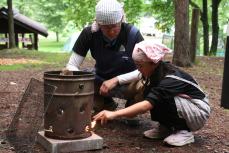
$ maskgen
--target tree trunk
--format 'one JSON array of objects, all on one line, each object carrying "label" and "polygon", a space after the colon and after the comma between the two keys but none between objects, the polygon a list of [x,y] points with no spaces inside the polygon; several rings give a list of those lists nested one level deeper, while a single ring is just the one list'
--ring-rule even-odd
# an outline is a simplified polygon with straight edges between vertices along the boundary
[{"label": "tree trunk", "polygon": [[219,26],[218,23],[218,8],[221,1],[222,0],[212,0],[212,39],[211,44],[210,55],[216,55],[218,43]]},{"label": "tree trunk", "polygon": [[175,6],[175,36],[174,47],[173,64],[178,65],[176,66],[186,67],[191,66],[189,50],[189,17],[188,12],[189,0],[174,0]]},{"label": "tree trunk", "polygon": [[195,61],[196,53],[197,45],[198,29],[199,18],[200,10],[198,8],[194,8],[193,10],[192,17],[191,29],[190,44],[190,48],[191,62],[194,63]]},{"label": "tree trunk", "polygon": [[225,54],[224,65],[223,79],[222,84],[222,89],[221,102],[221,106],[225,108],[229,109],[229,100],[228,102],[229,96],[228,92],[229,88],[229,70],[228,72],[229,66],[229,22],[228,24],[227,31],[226,46]]},{"label": "tree trunk", "polygon": [[203,11],[201,21],[202,19],[203,26],[204,42],[204,48],[203,46],[204,50],[204,55],[208,55],[209,53],[209,31],[208,16],[208,9],[207,0],[203,0]]},{"label": "tree trunk", "polygon": [[34,35],[34,43],[33,41],[34,45],[34,49],[37,50],[38,50],[38,34],[36,33],[32,34]]},{"label": "tree trunk", "polygon": [[59,42],[59,32],[56,32],[56,42]]},{"label": "tree trunk", "polygon": [[12,0],[7,0],[8,10],[8,21],[9,37],[9,48],[14,48],[16,47],[15,40],[14,25],[13,13],[12,4]]}]

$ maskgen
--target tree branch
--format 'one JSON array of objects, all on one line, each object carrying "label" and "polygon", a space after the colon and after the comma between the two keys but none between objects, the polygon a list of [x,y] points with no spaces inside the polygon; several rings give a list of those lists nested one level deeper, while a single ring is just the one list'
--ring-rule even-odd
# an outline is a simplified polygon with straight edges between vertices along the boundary
[{"label": "tree branch", "polygon": [[202,16],[202,11],[200,7],[194,2],[191,0],[189,0],[189,3],[192,7],[197,8],[200,10],[201,18]]},{"label": "tree branch", "polygon": [[191,6],[199,9],[201,8],[195,3],[191,0],[189,2],[189,3]]}]

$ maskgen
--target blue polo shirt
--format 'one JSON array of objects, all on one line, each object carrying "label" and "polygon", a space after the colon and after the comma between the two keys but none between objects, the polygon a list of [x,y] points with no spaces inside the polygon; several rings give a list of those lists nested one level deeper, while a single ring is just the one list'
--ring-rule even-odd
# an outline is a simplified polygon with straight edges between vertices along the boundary
[{"label": "blue polo shirt", "polygon": [[[109,79],[121,74],[127,73],[132,71],[136,69],[135,65],[132,59],[132,52],[135,45],[137,43],[143,40],[143,38],[138,29],[136,33],[137,34],[131,35],[130,33],[131,29],[133,26],[127,23],[122,23],[121,28],[121,30],[118,36],[115,40],[111,42],[107,41],[103,34],[101,30],[92,33],[91,30],[91,26],[89,26],[83,29],[83,30],[79,36],[73,48],[73,51],[80,55],[85,57],[90,49],[91,56],[95,59],[96,62],[95,67],[97,76],[98,75],[105,79]],[[127,42],[131,40],[131,43]]]}]

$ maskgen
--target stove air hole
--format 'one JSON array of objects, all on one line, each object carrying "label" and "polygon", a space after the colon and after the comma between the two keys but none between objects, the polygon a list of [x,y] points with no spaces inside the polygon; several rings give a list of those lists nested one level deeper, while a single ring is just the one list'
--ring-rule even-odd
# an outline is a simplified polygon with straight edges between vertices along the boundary
[{"label": "stove air hole", "polygon": [[83,104],[80,108],[80,112],[82,115],[85,111],[87,104]]},{"label": "stove air hole", "polygon": [[64,113],[64,109],[63,108],[59,108],[57,111],[58,116],[59,115],[63,115]]},{"label": "stove air hole", "polygon": [[72,128],[68,128],[67,131],[70,135],[71,134],[75,132],[74,131]]}]

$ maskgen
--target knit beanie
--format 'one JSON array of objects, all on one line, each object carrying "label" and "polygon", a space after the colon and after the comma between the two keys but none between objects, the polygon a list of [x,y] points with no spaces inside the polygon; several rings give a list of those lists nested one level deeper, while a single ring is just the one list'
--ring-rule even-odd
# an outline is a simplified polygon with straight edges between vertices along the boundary
[{"label": "knit beanie", "polygon": [[116,0],[101,0],[97,3],[96,8],[96,22],[101,25],[106,25],[115,24],[121,21],[121,20],[123,16],[123,11],[122,4],[120,3]]}]

